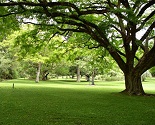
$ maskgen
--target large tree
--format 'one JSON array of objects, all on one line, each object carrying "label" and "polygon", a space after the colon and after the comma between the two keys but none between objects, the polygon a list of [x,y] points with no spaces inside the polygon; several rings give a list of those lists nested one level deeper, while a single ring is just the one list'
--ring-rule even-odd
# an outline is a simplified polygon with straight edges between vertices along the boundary
[{"label": "large tree", "polygon": [[[50,29],[53,29],[53,34],[58,33],[66,35],[67,37],[71,36],[69,32],[76,32],[84,34],[90,39],[92,39],[95,41],[81,41],[82,45],[83,43],[92,47],[104,47],[114,59],[120,68],[123,72],[125,77],[125,89],[123,92],[130,94],[141,95],[145,95],[142,85],[141,80],[141,76],[145,71],[149,69],[155,65],[155,43],[155,38],[153,29],[155,28],[155,0],[91,0],[84,0],[80,1],[76,0],[56,0],[52,3],[51,0],[25,0],[21,2],[21,0],[6,0],[0,2],[0,6],[8,9],[8,13],[0,13],[0,16],[3,17],[12,15],[16,15],[16,16],[20,22],[29,23],[50,27]],[[142,55],[138,57],[136,53],[141,50]],[[151,41],[153,46],[149,46]],[[143,31],[144,33],[138,34]]]}]

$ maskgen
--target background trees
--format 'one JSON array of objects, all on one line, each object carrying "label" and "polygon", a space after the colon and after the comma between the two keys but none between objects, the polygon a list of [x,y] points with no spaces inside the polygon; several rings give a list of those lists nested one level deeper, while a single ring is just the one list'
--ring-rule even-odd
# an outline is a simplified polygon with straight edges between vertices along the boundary
[{"label": "background trees", "polygon": [[11,38],[15,36],[14,35],[10,35],[12,36],[8,37],[8,40],[3,40],[3,42],[0,42],[0,58],[1,56],[0,61],[0,80],[7,79],[11,79],[15,78],[20,77],[19,71],[20,73],[20,68],[16,68],[20,65],[19,62],[15,59],[17,59],[15,55],[16,51],[16,49],[14,49],[13,44],[13,42]]},{"label": "background trees", "polygon": [[[51,2],[47,0],[41,1],[42,0],[37,1],[27,1],[21,2],[13,1],[4,3],[3,0],[0,4],[1,7],[5,6],[9,11],[5,13],[0,13],[1,17],[17,14],[18,20],[24,23],[28,23],[35,24],[42,28],[46,29],[44,32],[52,34],[59,34],[63,35],[68,38],[72,35],[72,32],[76,32],[84,38],[89,39],[86,41],[81,41],[80,45],[88,46],[90,48],[96,48],[101,47],[105,48],[115,61],[123,72],[125,77],[125,89],[123,92],[130,94],[141,95],[145,95],[142,85],[141,80],[141,75],[147,70],[154,66],[155,64],[154,29],[155,25],[154,16],[154,7],[155,1],[153,0],[148,1],[144,0],[139,1],[129,0],[114,0],[96,1],[92,2],[88,1],[84,1],[80,2],[72,0],[68,2],[62,1]],[[137,55],[138,51],[142,52],[141,56]],[[150,42],[154,43],[150,46],[148,46]],[[138,35],[142,31],[145,33]]]}]

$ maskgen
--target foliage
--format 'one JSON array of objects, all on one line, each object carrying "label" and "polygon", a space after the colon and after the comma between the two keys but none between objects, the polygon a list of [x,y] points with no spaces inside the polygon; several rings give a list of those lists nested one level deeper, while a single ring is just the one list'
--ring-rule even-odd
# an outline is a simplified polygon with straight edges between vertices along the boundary
[{"label": "foliage", "polygon": [[13,33],[14,30],[18,30],[19,29],[19,25],[17,19],[15,17],[17,16],[13,15],[9,16],[10,17],[3,16],[2,15],[8,12],[7,8],[1,7],[0,8],[1,12],[0,10],[0,16],[2,16],[2,19],[1,17],[0,20],[0,30],[1,28],[0,37],[0,42],[1,42],[6,39],[9,34]]},{"label": "foliage", "polygon": [[[82,37],[78,36],[73,39],[71,38],[67,41],[62,41],[62,37],[60,36],[56,36],[52,38],[43,33],[45,32],[41,30],[38,31],[34,26],[30,25],[24,26],[26,25],[22,26],[20,30],[15,32],[11,35],[4,41],[0,44],[3,46],[4,49],[7,45],[7,50],[8,48],[7,54],[11,54],[12,53],[16,61],[10,61],[10,65],[18,65],[18,70],[16,70],[14,75],[17,74],[16,77],[11,77],[13,78],[20,77],[24,78],[35,79],[36,75],[37,63],[41,62],[42,63],[41,67],[41,74],[40,79],[42,79],[46,73],[50,73],[50,75],[54,74],[63,76],[66,75],[70,75],[73,77],[77,72],[76,65],[80,65],[81,69],[81,76],[83,75],[90,74],[90,76],[93,69],[94,66],[98,70],[102,71],[103,67],[106,67],[107,70],[107,62],[106,65],[100,65],[101,63],[105,63],[107,59],[100,57],[100,53],[104,53],[103,56],[107,56],[106,52],[102,51],[102,49],[98,50],[96,48],[95,53],[91,50],[86,48],[78,48],[78,46],[80,46],[73,41],[77,41]],[[76,67],[72,70],[71,67]],[[8,74],[12,74],[9,72],[8,70]],[[44,41],[45,42],[40,42],[40,41]],[[42,36],[39,35],[41,34]],[[65,62],[67,63],[62,63]]]},{"label": "foliage", "polygon": [[151,73],[154,78],[155,76],[155,67],[152,67],[150,70]]},{"label": "foliage", "polygon": [[69,65],[63,62],[61,62],[58,64],[57,65],[54,70],[56,75],[59,76],[68,76],[69,74]]},{"label": "foliage", "polygon": [[19,64],[16,59],[15,54],[15,50],[11,47],[13,47],[13,43],[12,45],[11,41],[6,41],[6,40],[2,42],[0,42],[0,57],[1,55],[0,62],[0,78],[1,80],[6,79],[11,79],[16,78],[20,76],[20,74],[18,74],[18,72],[20,69],[18,68]]},{"label": "foliage", "polygon": [[[41,76],[40,77],[42,80],[45,74],[51,72],[52,74],[52,69],[55,64],[59,63],[59,62],[63,56],[64,51],[63,48],[59,48],[60,45],[62,41],[63,41],[61,36],[56,36],[52,38],[43,31],[44,30],[38,29],[34,26],[30,25],[28,25],[21,27],[21,28],[17,35],[14,39],[14,47],[16,47],[20,48],[18,52],[16,54],[19,60],[23,62],[24,63],[22,68],[23,68],[22,74],[25,74],[26,77],[32,79],[34,79],[36,75],[36,70],[39,62],[40,64],[41,62]],[[61,54],[60,55],[60,50],[63,53]]]}]

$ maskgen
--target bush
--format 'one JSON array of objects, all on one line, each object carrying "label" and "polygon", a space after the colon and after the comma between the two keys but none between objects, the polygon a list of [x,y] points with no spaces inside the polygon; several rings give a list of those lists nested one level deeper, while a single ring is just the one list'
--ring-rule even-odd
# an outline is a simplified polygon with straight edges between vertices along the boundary
[{"label": "bush", "polygon": [[118,77],[120,76],[115,76],[109,77],[109,76],[105,78],[105,81],[120,81],[124,80],[124,77],[122,76]]},{"label": "bush", "polygon": [[103,76],[105,75],[97,75],[95,78],[95,80],[102,80],[103,81],[105,77]]}]

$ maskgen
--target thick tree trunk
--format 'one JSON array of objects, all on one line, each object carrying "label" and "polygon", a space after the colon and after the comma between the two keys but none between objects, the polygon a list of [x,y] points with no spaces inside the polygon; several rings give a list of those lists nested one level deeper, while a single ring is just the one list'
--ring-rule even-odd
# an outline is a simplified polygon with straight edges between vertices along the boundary
[{"label": "thick tree trunk", "polygon": [[131,95],[145,95],[145,93],[143,89],[141,78],[141,76],[136,75],[129,73],[131,74],[125,74],[125,90],[121,92]]}]

